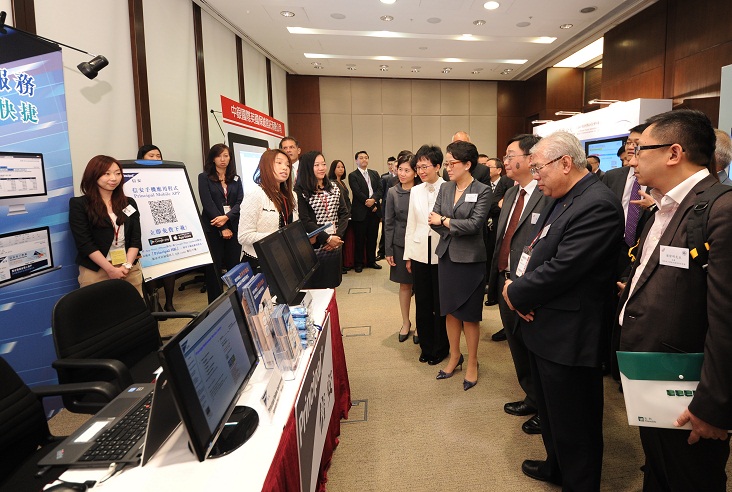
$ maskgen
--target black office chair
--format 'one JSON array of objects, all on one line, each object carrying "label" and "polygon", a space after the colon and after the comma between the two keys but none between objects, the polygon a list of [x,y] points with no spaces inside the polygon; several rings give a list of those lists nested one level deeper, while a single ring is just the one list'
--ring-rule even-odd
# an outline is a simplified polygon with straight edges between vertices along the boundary
[{"label": "black office chair", "polygon": [[104,382],[94,382],[81,384],[45,386],[29,388],[6,361],[0,356],[0,435],[0,490],[17,491],[32,490],[37,491],[42,489],[43,485],[56,479],[64,470],[60,469],[53,469],[40,478],[34,477],[38,471],[37,462],[52,450],[63,437],[55,437],[50,434],[40,397],[86,392],[93,392],[106,402],[111,401],[116,394],[116,390],[111,384]]},{"label": "black office chair", "polygon": [[[195,317],[195,313],[151,313],[135,287],[122,280],[107,280],[72,291],[61,298],[54,307],[52,317],[52,328],[57,357],[52,366],[57,370],[59,383],[67,383],[89,381],[108,381],[115,385],[119,393],[131,384],[151,382],[154,378],[154,372],[159,366],[157,351],[161,345],[157,317]],[[70,411],[81,413],[95,413],[105,405],[91,394],[80,398],[76,394],[63,397],[64,406]]]}]

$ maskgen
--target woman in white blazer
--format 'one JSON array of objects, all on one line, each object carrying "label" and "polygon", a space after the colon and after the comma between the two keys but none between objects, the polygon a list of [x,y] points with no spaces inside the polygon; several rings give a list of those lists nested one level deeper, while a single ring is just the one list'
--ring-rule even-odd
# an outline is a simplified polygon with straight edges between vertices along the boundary
[{"label": "woman in white blazer", "polygon": [[238,240],[243,248],[242,261],[249,262],[253,270],[259,271],[259,264],[253,244],[288,224],[298,219],[298,214],[295,197],[292,190],[291,163],[288,156],[282,151],[278,149],[266,150],[262,155],[257,169],[258,173],[255,177],[255,181],[259,186],[252,191],[245,193],[240,209],[240,218],[238,230]]},{"label": "woman in white blazer", "polygon": [[446,329],[446,317],[440,315],[438,272],[438,258],[434,252],[439,241],[439,234],[432,230],[428,222],[429,215],[432,210],[440,188],[444,181],[439,175],[443,157],[441,149],[436,146],[423,145],[414,156],[417,162],[416,169],[422,183],[413,187],[410,192],[409,207],[405,235],[404,257],[407,268],[412,273],[415,297],[416,330],[419,334],[419,343],[422,351],[419,360],[434,365],[438,364],[449,354],[449,345]]}]

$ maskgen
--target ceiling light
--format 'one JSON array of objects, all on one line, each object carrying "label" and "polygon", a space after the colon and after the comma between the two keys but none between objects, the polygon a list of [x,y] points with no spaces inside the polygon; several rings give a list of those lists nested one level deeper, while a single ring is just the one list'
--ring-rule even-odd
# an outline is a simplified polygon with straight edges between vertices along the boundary
[{"label": "ceiling light", "polygon": [[347,69],[351,71],[355,71],[356,69],[356,67],[354,66],[347,66]]},{"label": "ceiling light", "polygon": [[313,62],[312,65],[315,66],[319,66],[320,64],[320,62]]},{"label": "ceiling light", "polygon": [[388,70],[388,66],[384,65],[381,65],[380,67],[380,71],[383,72],[389,71]]},{"label": "ceiling light", "polygon": [[575,111],[566,111],[562,110],[560,111],[556,111],[555,114],[557,116],[573,116],[579,114],[581,114],[581,112]]},{"label": "ceiling light", "polygon": [[476,70],[473,70],[471,73],[475,75],[480,74],[480,71]]},{"label": "ceiling light", "polygon": [[516,24],[517,27],[527,27],[531,25],[531,23],[526,21],[524,21]]},{"label": "ceiling light", "polygon": [[321,53],[302,53],[307,59],[334,59],[351,61],[357,60],[393,61],[416,62],[463,63],[468,63],[472,65],[479,64],[499,64],[522,65],[529,61],[525,59],[476,59],[454,58],[433,58],[418,56],[373,56],[345,54]]},{"label": "ceiling light", "polygon": [[543,37],[537,37],[532,39],[530,42],[540,44],[550,44],[554,42],[557,38],[555,37],[541,36]]},{"label": "ceiling light", "polygon": [[597,10],[597,7],[592,6],[590,7],[586,7],[581,9],[580,12],[585,14],[587,13],[591,13]]},{"label": "ceiling light", "polygon": [[441,22],[441,19],[439,18],[433,17],[427,19],[427,22],[432,24],[436,24]]},{"label": "ceiling light", "polygon": [[553,67],[577,68],[601,57],[603,53],[603,38],[600,38],[557,63]]},{"label": "ceiling light", "polygon": [[546,120],[534,120],[530,123],[533,125],[540,125],[554,121],[555,120],[544,119]]},{"label": "ceiling light", "polygon": [[573,24],[569,23],[565,24],[559,25],[560,29],[569,29],[573,27]]},{"label": "ceiling light", "polygon": [[511,72],[514,70],[511,68],[507,68],[503,71],[507,72]]},{"label": "ceiling light", "polygon": [[380,17],[381,20],[386,22],[393,21],[394,19],[394,17],[390,15],[385,15]]},{"label": "ceiling light", "polygon": [[599,105],[608,105],[620,102],[619,100],[613,100],[593,99],[589,101],[588,100],[588,104]]},{"label": "ceiling light", "polygon": [[411,70],[412,73],[419,73],[419,68],[413,67]]},{"label": "ceiling light", "polygon": [[494,1],[487,1],[489,2],[485,2],[483,6],[486,10],[494,10],[500,7],[500,5],[498,2]]},{"label": "ceiling light", "polygon": [[339,13],[335,13],[331,14],[331,16],[332,18],[338,20],[342,20],[346,18],[347,17],[343,14]]},{"label": "ceiling light", "polygon": [[317,69],[323,69],[324,67],[320,65],[316,65],[318,66],[315,66],[312,68]]},{"label": "ceiling light", "polygon": [[381,3],[389,5],[393,4],[397,1],[395,0],[380,0],[381,2]]},{"label": "ceiling light", "polygon": [[481,26],[486,24],[486,21],[482,19],[480,19],[473,21],[473,24],[477,26]]},{"label": "ceiling light", "polygon": [[452,68],[450,67],[446,67],[442,69],[442,73],[445,74],[449,74],[451,72]]},{"label": "ceiling light", "polygon": [[286,11],[281,11],[280,14],[281,15],[284,17],[294,17],[295,15],[295,13],[290,11],[288,11],[284,10]]}]

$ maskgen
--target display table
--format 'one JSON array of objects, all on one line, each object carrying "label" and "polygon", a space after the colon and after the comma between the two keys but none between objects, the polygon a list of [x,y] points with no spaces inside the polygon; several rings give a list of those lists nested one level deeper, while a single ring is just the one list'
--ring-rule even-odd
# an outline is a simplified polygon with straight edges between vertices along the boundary
[{"label": "display table", "polygon": [[[161,490],[194,491],[208,490],[269,491],[300,491],[300,475],[294,406],[313,350],[310,346],[302,355],[294,380],[284,382],[279,402],[273,415],[269,414],[261,400],[271,374],[260,362],[238,403],[255,409],[260,417],[259,426],[247,443],[229,455],[200,462],[188,448],[187,437],[183,425],[179,426],[147,465],[124,470],[103,484],[104,491],[144,491],[157,492]],[[311,291],[313,298],[313,319],[320,325],[330,315],[335,400],[320,462],[317,489],[324,490],[329,466],[340,432],[340,418],[347,418],[350,407],[350,390],[334,289]],[[67,481],[80,482],[100,479],[107,471],[74,469],[66,472],[61,478]]]}]

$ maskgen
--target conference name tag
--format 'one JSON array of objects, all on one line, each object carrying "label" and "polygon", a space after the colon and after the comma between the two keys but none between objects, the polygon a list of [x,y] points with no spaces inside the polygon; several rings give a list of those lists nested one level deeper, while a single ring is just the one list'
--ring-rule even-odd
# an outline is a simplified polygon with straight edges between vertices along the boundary
[{"label": "conference name tag", "polygon": [[223,208],[224,214],[228,214],[231,210],[231,207],[227,205],[224,205]]},{"label": "conference name tag", "polygon": [[515,272],[517,277],[522,277],[526,271],[527,266],[529,262],[531,254],[529,248],[525,247],[520,258]]},{"label": "conference name tag", "polygon": [[689,268],[689,248],[684,248],[660,245],[660,264],[673,267],[687,269]]},{"label": "conference name tag", "polygon": [[476,193],[470,193],[465,195],[465,202],[469,202],[467,203],[473,202],[477,202],[477,198],[478,194]]},{"label": "conference name tag", "polygon": [[531,224],[534,225],[537,223],[540,216],[540,213],[535,213],[534,211],[531,216]]},{"label": "conference name tag", "polygon": [[136,211],[136,209],[131,205],[129,205],[123,209],[123,211],[128,217],[135,213]]},{"label": "conference name tag", "polygon": [[125,249],[123,247],[111,248],[109,252],[109,257],[111,262],[113,266],[121,265],[127,261]]},{"label": "conference name tag", "polygon": [[551,224],[547,224],[542,230],[540,235],[540,239],[542,239],[548,234],[550,227]]}]

